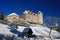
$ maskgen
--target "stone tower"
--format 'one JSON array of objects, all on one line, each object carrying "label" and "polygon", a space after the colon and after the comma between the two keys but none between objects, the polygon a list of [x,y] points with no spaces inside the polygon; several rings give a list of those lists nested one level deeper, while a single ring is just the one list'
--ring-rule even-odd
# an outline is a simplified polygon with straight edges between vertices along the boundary
[{"label": "stone tower", "polygon": [[38,22],[39,24],[43,24],[43,15],[41,11],[39,11],[38,14]]},{"label": "stone tower", "polygon": [[24,20],[28,22],[29,20],[29,15],[30,17],[29,13],[30,11],[25,10],[23,13],[22,18],[24,18]]},{"label": "stone tower", "polygon": [[34,23],[43,24],[43,16],[42,12],[39,11],[38,14],[32,12],[28,10],[25,10],[23,13],[22,18],[27,22]]}]

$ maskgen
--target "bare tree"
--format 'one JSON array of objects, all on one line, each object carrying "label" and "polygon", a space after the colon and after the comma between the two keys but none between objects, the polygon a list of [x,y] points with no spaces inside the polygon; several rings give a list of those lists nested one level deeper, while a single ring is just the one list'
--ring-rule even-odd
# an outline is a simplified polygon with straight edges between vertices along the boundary
[{"label": "bare tree", "polygon": [[46,17],[45,21],[46,27],[47,25],[50,29],[50,31],[49,35],[51,40],[52,40],[51,36],[51,32],[53,28],[53,26],[54,28],[57,22],[56,18],[54,17]]}]

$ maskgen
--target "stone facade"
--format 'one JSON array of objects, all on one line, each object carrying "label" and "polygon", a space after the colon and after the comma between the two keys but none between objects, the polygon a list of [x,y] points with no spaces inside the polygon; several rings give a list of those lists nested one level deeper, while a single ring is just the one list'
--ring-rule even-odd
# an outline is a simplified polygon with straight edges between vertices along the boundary
[{"label": "stone facade", "polygon": [[20,17],[15,13],[11,13],[14,15],[8,14],[10,15],[6,16],[5,20],[10,21],[16,21],[20,20]]},{"label": "stone facade", "polygon": [[38,14],[38,22],[39,24],[43,24],[43,15],[41,11],[39,11]]},{"label": "stone facade", "polygon": [[22,18],[26,20],[25,21],[34,23],[43,24],[43,16],[42,12],[39,11],[38,14],[32,13],[34,12],[26,11],[24,12],[23,13]]},{"label": "stone facade", "polygon": [[[21,16],[16,15],[18,14],[13,13],[7,16],[6,19],[8,21],[12,21],[10,20],[14,21],[18,21],[18,20],[22,22],[26,22],[33,23],[43,24],[43,16],[42,12],[39,11],[38,14],[32,12],[28,10],[29,11],[25,10]],[[13,14],[13,15],[12,16],[12,14]]]}]

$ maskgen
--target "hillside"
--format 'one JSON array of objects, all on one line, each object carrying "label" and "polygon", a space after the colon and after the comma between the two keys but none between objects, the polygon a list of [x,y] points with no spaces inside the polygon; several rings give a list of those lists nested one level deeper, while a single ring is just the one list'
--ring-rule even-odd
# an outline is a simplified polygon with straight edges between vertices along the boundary
[{"label": "hillside", "polygon": [[[31,25],[30,28],[32,29],[33,33],[33,35],[40,36],[49,36],[50,29],[49,28],[45,26],[37,25],[33,24],[35,25]],[[13,34],[11,35],[18,34],[16,35],[20,34],[19,35],[23,32],[23,30],[26,28],[28,27],[18,26],[18,29],[14,30],[12,27],[13,31],[13,32],[9,31],[11,30],[10,26],[4,24],[0,24],[0,34]],[[53,31],[52,29],[51,36],[56,37],[60,37],[60,33],[54,30]],[[15,31],[16,32],[14,32],[14,31]]]}]

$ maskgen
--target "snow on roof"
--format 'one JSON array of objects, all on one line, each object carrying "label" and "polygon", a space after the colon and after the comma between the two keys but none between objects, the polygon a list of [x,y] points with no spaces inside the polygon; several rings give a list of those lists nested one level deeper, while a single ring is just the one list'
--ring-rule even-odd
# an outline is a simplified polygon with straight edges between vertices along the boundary
[{"label": "snow on roof", "polygon": [[42,14],[41,10],[40,12],[39,10],[38,14]]},{"label": "snow on roof", "polygon": [[22,13],[26,13],[26,15],[29,11],[26,10]]},{"label": "snow on roof", "polygon": [[12,16],[13,15],[20,16],[15,13],[12,13],[7,16]]}]

